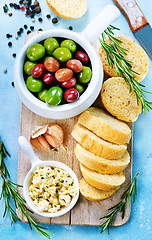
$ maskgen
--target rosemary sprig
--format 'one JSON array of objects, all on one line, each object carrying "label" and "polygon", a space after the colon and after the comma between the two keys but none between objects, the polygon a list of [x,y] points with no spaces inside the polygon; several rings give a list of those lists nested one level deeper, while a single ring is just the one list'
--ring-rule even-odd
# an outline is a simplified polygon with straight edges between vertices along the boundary
[{"label": "rosemary sprig", "polygon": [[110,227],[112,227],[115,215],[119,210],[122,212],[122,219],[123,219],[125,215],[125,211],[127,202],[131,203],[131,197],[133,194],[133,204],[135,201],[135,197],[137,194],[137,177],[139,173],[140,172],[138,172],[135,177],[131,184],[130,185],[126,190],[121,197],[121,199],[119,203],[108,209],[109,210],[107,211],[112,210],[105,215],[106,216],[99,218],[102,219],[107,218],[107,220],[102,224],[98,226],[97,227],[97,228],[102,227],[101,233],[103,233],[104,234],[106,229],[108,229],[108,233],[109,235],[109,231]]},{"label": "rosemary sprig", "polygon": [[[126,59],[125,58],[126,55],[128,50],[122,47],[121,46],[122,41],[121,41],[115,37],[114,36],[114,30],[121,30],[111,25],[102,33],[102,39],[103,40],[99,39],[101,46],[102,46],[106,53],[108,62],[111,67],[115,66],[118,76],[122,76],[126,82],[128,82],[130,87],[130,91],[134,91],[136,95],[138,105],[140,99],[141,103],[142,111],[144,111],[145,115],[147,110],[148,111],[152,110],[152,102],[146,100],[145,97],[145,93],[149,93],[152,94],[152,93],[142,89],[146,87],[142,84],[136,81],[134,77],[134,74],[138,74],[137,72],[133,71],[132,66],[132,62]],[[110,44],[109,46],[106,42],[106,38],[107,36],[110,40]]]},{"label": "rosemary sprig", "polygon": [[15,211],[10,203],[10,199],[12,199],[15,205],[15,207],[19,209],[23,220],[23,216],[25,216],[32,231],[32,226],[42,237],[42,235],[50,239],[50,233],[45,230],[46,228],[43,227],[38,225],[29,214],[28,212],[30,212],[32,213],[30,209],[25,205],[26,201],[21,197],[17,188],[17,187],[21,187],[23,186],[14,183],[9,179],[7,178],[10,178],[10,175],[4,161],[4,160],[8,155],[10,158],[10,155],[7,150],[3,142],[0,139],[0,174],[3,180],[2,183],[2,189],[0,197],[0,201],[3,197],[4,198],[5,204],[3,217],[5,217],[7,211],[8,211],[11,218],[11,225],[14,221],[15,223],[18,219],[20,221]]}]

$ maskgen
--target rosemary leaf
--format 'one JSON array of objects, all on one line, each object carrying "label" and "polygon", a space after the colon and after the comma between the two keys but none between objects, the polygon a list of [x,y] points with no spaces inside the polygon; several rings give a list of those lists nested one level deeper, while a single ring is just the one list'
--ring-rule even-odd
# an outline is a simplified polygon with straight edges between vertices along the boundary
[{"label": "rosemary leaf", "polygon": [[122,195],[121,198],[120,202],[107,210],[112,210],[104,216],[99,219],[103,219],[106,218],[108,219],[96,228],[102,227],[101,232],[102,233],[104,234],[107,228],[109,235],[109,230],[113,225],[115,215],[118,211],[122,212],[122,219],[124,218],[125,214],[126,207],[127,203],[127,199],[130,205],[131,201],[131,197],[133,196],[133,204],[135,201],[135,197],[137,194],[137,177],[139,173],[140,172],[138,172],[130,185]]},{"label": "rosemary leaf", "polygon": [[[137,102],[138,106],[140,101],[141,103],[141,111],[145,113],[146,115],[146,112],[152,110],[152,102],[146,100],[146,97],[144,93],[152,94],[152,92],[147,91],[143,88],[146,86],[142,84],[137,82],[134,77],[136,77],[133,75],[139,75],[139,73],[135,72],[132,68],[132,61],[126,59],[125,57],[127,53],[128,50],[122,47],[121,45],[122,41],[121,41],[117,38],[114,35],[114,30],[120,30],[120,29],[111,25],[108,26],[106,30],[102,33],[102,41],[100,38],[99,41],[101,45],[105,51],[107,56],[108,63],[112,68],[115,66],[118,76],[122,76],[127,83],[129,84],[130,88],[129,92],[133,91],[135,92],[137,100]],[[109,46],[106,42],[106,35],[110,40],[110,44]]]},{"label": "rosemary leaf", "polygon": [[8,155],[10,158],[10,155],[7,150],[3,142],[0,139],[0,174],[3,180],[2,183],[2,189],[0,197],[0,201],[3,197],[4,199],[4,211],[3,216],[4,218],[8,210],[11,220],[11,224],[17,221],[17,220],[21,221],[20,220],[16,214],[16,213],[11,204],[10,205],[10,200],[13,200],[14,203],[16,208],[18,208],[21,214],[22,220],[24,216],[25,216],[32,231],[33,227],[42,237],[42,235],[50,239],[50,233],[45,230],[46,228],[43,227],[38,225],[29,214],[28,212],[34,213],[25,205],[26,203],[26,201],[21,197],[17,188],[18,187],[22,187],[22,186],[13,182],[9,179],[7,178],[10,178],[10,175],[6,166],[4,160]]}]

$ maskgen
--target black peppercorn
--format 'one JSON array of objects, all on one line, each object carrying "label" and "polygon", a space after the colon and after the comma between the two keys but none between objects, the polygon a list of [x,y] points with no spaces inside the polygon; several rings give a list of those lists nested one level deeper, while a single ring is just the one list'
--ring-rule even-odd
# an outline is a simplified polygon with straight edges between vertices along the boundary
[{"label": "black peppercorn", "polygon": [[20,9],[20,7],[21,6],[17,5],[17,9]]},{"label": "black peppercorn", "polygon": [[38,21],[41,22],[44,20],[40,17],[39,19],[38,17]]},{"label": "black peppercorn", "polygon": [[23,4],[23,0],[20,0],[19,3],[19,4]]},{"label": "black peppercorn", "polygon": [[19,32],[23,32],[23,28],[18,29],[21,31]]},{"label": "black peppercorn", "polygon": [[14,87],[15,87],[14,82],[13,82],[10,84]]},{"label": "black peppercorn", "polygon": [[25,23],[24,28],[27,29],[27,25]]},{"label": "black peppercorn", "polygon": [[69,26],[69,30],[73,30],[73,27],[71,26]]},{"label": "black peppercorn", "polygon": [[11,38],[13,36],[9,34],[6,34],[7,39],[8,38]]},{"label": "black peppercorn", "polygon": [[34,30],[34,26],[30,26],[30,29],[33,30]]},{"label": "black peppercorn", "polygon": [[31,18],[34,18],[34,14],[33,15],[32,13]]},{"label": "black peppercorn", "polygon": [[26,13],[28,15],[32,14],[31,13],[31,10],[27,10]]},{"label": "black peppercorn", "polygon": [[35,7],[34,11],[36,12],[34,13],[38,13],[37,14],[41,12],[41,8],[39,7]]},{"label": "black peppercorn", "polygon": [[19,32],[18,30],[17,35],[20,36],[21,34],[20,30]]},{"label": "black peppercorn", "polygon": [[29,7],[33,10],[35,7],[36,6],[32,5]]},{"label": "black peppercorn", "polygon": [[46,16],[48,19],[52,17],[50,16],[52,15],[48,14]]},{"label": "black peppercorn", "polygon": [[44,31],[41,29],[41,28],[37,30],[39,31]]},{"label": "black peppercorn", "polygon": [[16,53],[13,53],[13,55],[11,55],[15,58],[16,57]]},{"label": "black peppercorn", "polygon": [[59,21],[58,20],[57,18],[53,18],[52,21],[53,24],[55,24]]},{"label": "black peppercorn", "polygon": [[8,46],[11,47],[12,46],[12,42],[8,42]]},{"label": "black peppercorn", "polygon": [[11,6],[9,7],[13,7],[14,6],[13,3],[8,4]]},{"label": "black peppercorn", "polygon": [[5,7],[4,12],[7,13],[7,9]]},{"label": "black peppercorn", "polygon": [[30,34],[32,32],[29,30],[28,29],[27,34]]},{"label": "black peppercorn", "polygon": [[39,6],[39,2],[37,1],[35,1],[34,4],[34,6],[37,6],[35,7]]}]

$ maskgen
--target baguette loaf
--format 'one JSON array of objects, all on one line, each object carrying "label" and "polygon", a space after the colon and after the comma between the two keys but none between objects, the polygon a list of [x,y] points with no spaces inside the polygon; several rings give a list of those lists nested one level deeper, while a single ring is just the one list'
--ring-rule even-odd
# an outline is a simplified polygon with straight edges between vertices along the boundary
[{"label": "baguette loaf", "polygon": [[[129,40],[127,37],[123,36],[119,36],[117,37],[121,42],[122,40],[121,47],[122,47],[128,50],[126,53],[125,59],[132,61],[131,66],[132,64],[132,70],[138,73],[140,74],[134,74],[135,79],[139,82],[143,80],[145,77],[148,71],[149,65],[147,54],[145,52],[140,46],[133,41]],[[105,50],[101,47],[100,46],[99,53],[100,57],[102,62],[104,71],[110,76],[113,77],[118,77],[118,75],[115,66],[111,67],[108,62],[107,57]],[[110,45],[110,41],[108,38],[105,42],[109,45]]]},{"label": "baguette loaf", "polygon": [[78,160],[84,165],[91,170],[93,170],[103,174],[113,174],[118,173],[122,171],[126,168],[130,161],[130,157],[128,152],[126,151],[124,155],[121,159],[117,160],[108,160],[97,156],[83,148],[80,144],[77,144],[74,151]]},{"label": "baguette loaf", "polygon": [[84,178],[82,178],[79,183],[79,188],[82,195],[87,199],[93,201],[98,201],[106,199],[113,195],[118,189],[120,187],[107,191],[100,190],[92,186],[86,182]]},{"label": "baguette loaf", "polygon": [[82,124],[83,126],[87,128],[100,137],[110,142],[117,144],[122,144],[129,143],[131,136],[131,131],[128,125],[125,123],[117,119],[112,116],[106,111],[105,110],[93,107],[92,107],[88,109],[81,114],[78,120],[78,123]]},{"label": "baguette loaf", "polygon": [[101,190],[108,191],[111,189],[114,189],[122,185],[125,180],[125,176],[123,172],[122,172],[115,174],[110,175],[98,173],[89,169],[82,164],[80,164],[80,167],[82,174],[86,181],[87,182],[92,186],[96,188]]},{"label": "baguette loaf", "polygon": [[106,141],[101,138],[100,138],[94,134],[86,128],[81,125],[82,124],[77,123],[74,127],[74,128],[71,134],[82,146],[90,152],[95,154],[95,155],[108,159],[117,159],[121,158],[124,154],[127,148],[127,145],[117,145]]},{"label": "baguette loaf", "polygon": [[114,78],[110,78],[104,82],[101,91],[101,97],[104,107],[114,116],[121,120],[128,122],[133,122],[137,120],[138,116],[141,112],[141,102],[139,99],[139,104],[138,106],[136,95],[134,91],[130,91],[130,87],[128,83],[122,78],[120,77],[112,77]]},{"label": "baguette loaf", "polygon": [[58,16],[62,18],[66,18],[71,19],[79,18],[83,15],[84,15],[87,10],[87,5],[85,0],[47,0],[47,3],[51,10]]}]

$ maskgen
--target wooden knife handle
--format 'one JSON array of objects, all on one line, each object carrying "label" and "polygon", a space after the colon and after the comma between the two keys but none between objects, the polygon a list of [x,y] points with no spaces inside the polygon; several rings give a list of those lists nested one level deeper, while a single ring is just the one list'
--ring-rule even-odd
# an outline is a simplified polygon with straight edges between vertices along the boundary
[{"label": "wooden knife handle", "polygon": [[127,19],[127,20],[132,31],[134,33],[145,26],[149,24],[143,13],[139,7],[135,0],[113,0],[119,8],[123,13]]}]

